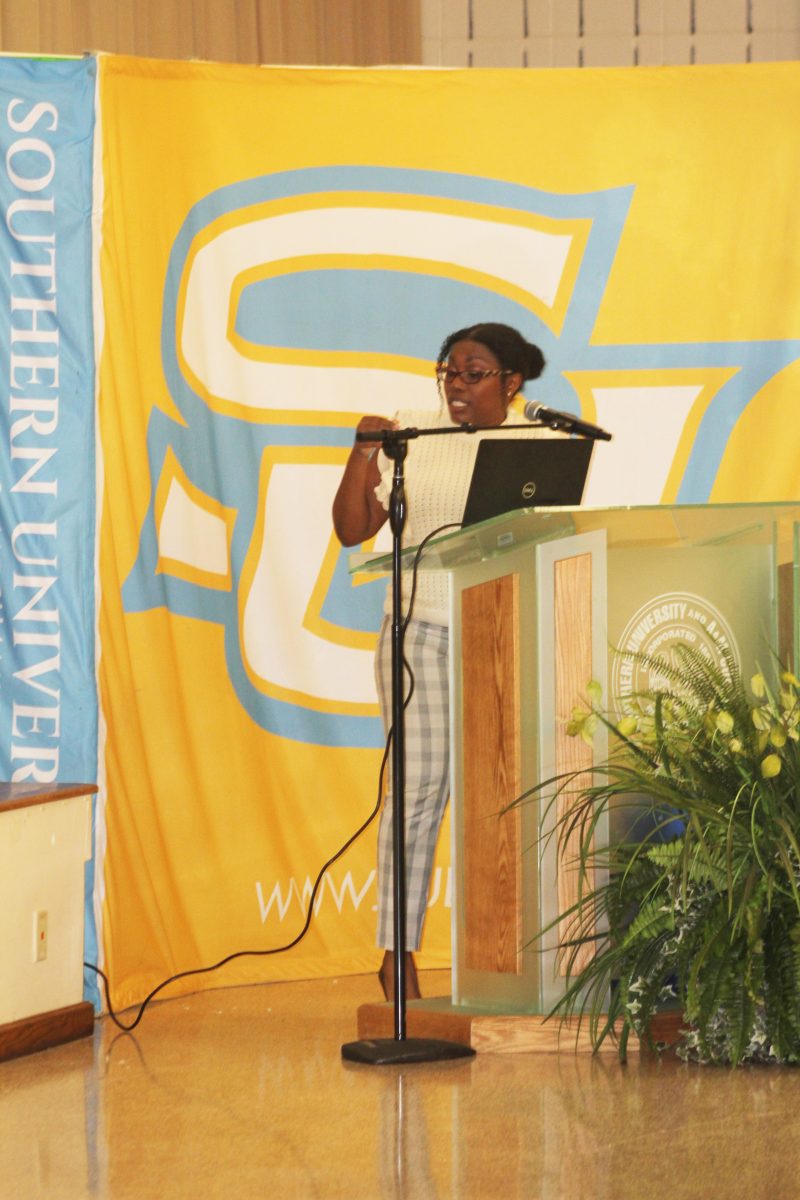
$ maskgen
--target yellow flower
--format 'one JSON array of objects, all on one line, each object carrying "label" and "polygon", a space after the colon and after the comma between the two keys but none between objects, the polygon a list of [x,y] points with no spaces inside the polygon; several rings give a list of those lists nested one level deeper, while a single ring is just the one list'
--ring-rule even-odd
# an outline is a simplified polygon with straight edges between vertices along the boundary
[{"label": "yellow flower", "polygon": [[757,673],[751,677],[750,685],[753,693],[757,698],[763,698],[766,694],[766,683],[761,673]]},{"label": "yellow flower", "polygon": [[761,773],[763,778],[768,779],[776,777],[781,772],[781,760],[778,755],[770,754],[765,757],[761,763]]},{"label": "yellow flower", "polygon": [[596,714],[591,714],[586,719],[580,732],[581,737],[587,745],[592,746],[593,742],[593,736],[597,728],[598,720]]},{"label": "yellow flower", "polygon": [[630,737],[638,729],[638,722],[636,717],[632,715],[627,715],[620,720],[617,725],[617,732],[624,737]]},{"label": "yellow flower", "polygon": [[734,725],[734,720],[731,714],[724,710],[716,716],[716,729],[721,733],[726,735],[732,732]]},{"label": "yellow flower", "polygon": [[780,677],[783,682],[800,689],[800,681],[791,671],[784,671]]},{"label": "yellow flower", "polygon": [[774,725],[771,729],[769,735],[769,740],[772,745],[777,748],[781,748],[786,745],[787,737],[786,730],[780,725]]},{"label": "yellow flower", "polygon": [[598,716],[592,711],[577,707],[572,710],[572,717],[566,724],[566,734],[571,737],[579,736],[588,744],[592,745],[592,738],[598,724]]},{"label": "yellow flower", "polygon": [[737,738],[732,738],[729,743],[729,748],[732,753],[738,754],[742,752],[743,746],[741,741]]},{"label": "yellow flower", "polygon": [[763,731],[769,729],[771,725],[770,717],[766,708],[753,708],[751,711],[752,722],[756,729]]},{"label": "yellow flower", "polygon": [[602,686],[597,680],[590,680],[586,689],[590,700],[596,705],[600,705],[602,698]]}]

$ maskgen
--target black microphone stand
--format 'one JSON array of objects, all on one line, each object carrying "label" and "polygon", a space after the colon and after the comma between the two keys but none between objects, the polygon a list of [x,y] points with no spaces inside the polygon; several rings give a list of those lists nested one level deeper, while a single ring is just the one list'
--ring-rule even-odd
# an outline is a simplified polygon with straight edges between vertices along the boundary
[{"label": "black microphone stand", "polygon": [[406,1033],[406,989],[405,968],[406,946],[405,812],[405,721],[403,687],[404,635],[405,630],[402,613],[402,536],[406,515],[404,466],[409,440],[421,436],[526,429],[550,424],[543,413],[541,418],[530,420],[523,425],[482,427],[466,423],[443,428],[421,429],[387,429],[356,434],[356,441],[381,442],[384,453],[394,464],[389,516],[392,539],[392,632],[391,655],[392,708],[393,884],[394,984],[394,1038],[363,1039],[342,1045],[342,1057],[346,1060],[374,1065],[400,1064],[472,1057],[475,1052],[470,1046],[438,1039],[407,1038]]},{"label": "black microphone stand", "polygon": [[405,630],[402,611],[402,537],[406,516],[404,468],[409,438],[425,433],[474,432],[474,427],[464,425],[442,430],[384,430],[378,434],[356,435],[357,440],[380,440],[385,454],[394,464],[389,516],[392,539],[392,639],[391,643],[393,855],[394,1010],[394,1038],[361,1039],[342,1046],[342,1056],[345,1060],[375,1065],[402,1064],[472,1057],[475,1052],[470,1046],[438,1039],[406,1037],[406,989],[405,966],[407,939],[406,930],[405,827],[405,720],[403,686],[404,638]]}]

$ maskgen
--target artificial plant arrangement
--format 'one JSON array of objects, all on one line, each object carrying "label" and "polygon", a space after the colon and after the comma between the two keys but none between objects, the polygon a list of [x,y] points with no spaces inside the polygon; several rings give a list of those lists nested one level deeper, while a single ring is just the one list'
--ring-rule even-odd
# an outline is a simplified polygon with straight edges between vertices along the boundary
[{"label": "artificial plant arrangement", "polygon": [[[680,1009],[685,1027],[677,1050],[684,1057],[719,1064],[800,1062],[800,683],[793,673],[776,671],[772,686],[759,670],[746,687],[733,656],[725,653],[717,664],[690,646],[679,646],[669,660],[635,656],[659,685],[629,701],[621,718],[603,712],[598,686],[590,684],[588,708],[575,710],[567,732],[590,741],[598,722],[604,722],[612,736],[608,760],[594,768],[594,785],[581,788],[575,776],[551,781],[558,793],[577,789],[576,799],[557,832],[562,847],[578,832],[582,890],[569,915],[569,938],[560,948],[568,969],[567,992],[555,1011],[588,1018],[595,1046],[616,1035],[623,1060],[630,1032],[646,1040],[651,1019],[664,1008]],[[628,840],[603,848],[593,846],[599,813],[627,806],[639,817]],[[594,947],[593,957],[585,963],[587,942]]]}]

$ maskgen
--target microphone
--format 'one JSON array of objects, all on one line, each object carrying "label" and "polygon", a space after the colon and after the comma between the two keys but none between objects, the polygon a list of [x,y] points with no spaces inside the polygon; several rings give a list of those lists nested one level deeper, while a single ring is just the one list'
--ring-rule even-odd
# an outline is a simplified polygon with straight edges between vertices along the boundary
[{"label": "microphone", "polygon": [[527,420],[538,422],[554,430],[560,431],[571,434],[578,434],[592,439],[610,441],[612,437],[610,433],[597,426],[585,421],[571,414],[548,408],[539,402],[530,399],[524,406],[524,415]]}]

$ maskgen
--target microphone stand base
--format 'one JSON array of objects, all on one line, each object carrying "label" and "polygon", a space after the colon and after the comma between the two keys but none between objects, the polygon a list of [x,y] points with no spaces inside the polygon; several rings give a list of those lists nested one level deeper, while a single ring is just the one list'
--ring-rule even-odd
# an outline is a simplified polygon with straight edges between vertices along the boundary
[{"label": "microphone stand base", "polygon": [[363,1039],[342,1045],[342,1058],[347,1061],[371,1065],[399,1065],[470,1058],[476,1054],[472,1047],[460,1043],[437,1039],[419,1038],[377,1038],[375,1039]]}]

